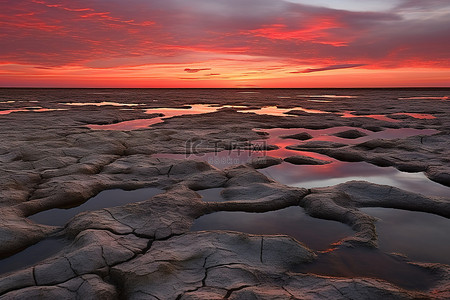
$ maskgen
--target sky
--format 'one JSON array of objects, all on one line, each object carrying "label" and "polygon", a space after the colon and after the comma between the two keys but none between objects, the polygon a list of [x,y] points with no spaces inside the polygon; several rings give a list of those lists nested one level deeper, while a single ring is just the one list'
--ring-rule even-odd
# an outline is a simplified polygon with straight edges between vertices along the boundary
[{"label": "sky", "polygon": [[0,0],[0,87],[268,87],[303,88],[326,87],[450,87],[450,0],[182,0],[28,0]]}]

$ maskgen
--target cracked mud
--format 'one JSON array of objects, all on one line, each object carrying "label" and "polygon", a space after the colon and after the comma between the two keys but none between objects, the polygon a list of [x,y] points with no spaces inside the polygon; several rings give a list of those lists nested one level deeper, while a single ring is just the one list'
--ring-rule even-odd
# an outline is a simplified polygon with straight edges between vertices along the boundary
[{"label": "cracked mud", "polygon": [[[122,103],[141,103],[132,109],[122,110],[120,106],[73,105],[67,109],[67,102],[108,102],[100,96],[88,96],[85,91],[37,90],[2,90],[0,99],[3,111],[16,109],[10,100],[37,101],[45,109],[63,109],[39,112],[19,111],[0,116],[1,133],[0,154],[1,169],[0,214],[0,299],[55,298],[146,299],[380,299],[450,298],[450,267],[443,262],[413,262],[407,257],[380,251],[378,245],[377,219],[360,208],[379,207],[416,211],[450,218],[449,198],[416,193],[395,187],[361,180],[307,189],[275,181],[259,171],[287,162],[293,167],[332,167],[335,161],[363,161],[378,166],[392,166],[403,172],[421,172],[444,189],[450,187],[450,109],[446,101],[426,100],[397,101],[397,97],[414,97],[402,91],[393,99],[382,99],[376,104],[361,91],[357,102],[351,99],[338,99],[331,113],[307,113],[313,110],[325,111],[329,103],[286,100],[281,108],[287,113],[255,113],[260,107],[276,105],[279,94],[288,91],[260,91],[268,94],[237,94],[234,90],[197,102],[195,91],[187,91],[184,96],[156,91],[136,92],[116,101]],[[287,235],[252,234],[225,230],[191,231],[194,221],[203,216],[220,212],[264,213],[299,206],[311,217],[340,222],[349,226],[353,233],[331,244],[326,251],[314,251],[306,244]],[[56,209],[70,209],[88,203],[103,191],[119,189],[128,191],[151,188],[161,192],[143,199],[88,209],[55,226],[38,223],[37,214]],[[87,127],[162,116],[144,112],[157,106],[145,100],[153,97],[171,108],[200,103],[221,106],[211,113],[174,116],[152,126],[135,130],[94,130]],[[268,139],[264,154],[219,170],[205,159],[212,153],[241,150],[249,152],[248,142]],[[35,245],[56,238],[66,239],[55,253],[49,253],[28,265],[3,271],[1,264],[28,249],[32,257]],[[387,129],[436,130],[434,134],[380,139],[370,137]],[[269,133],[276,128],[299,129],[280,138],[284,143],[271,146]],[[378,259],[388,268],[396,267],[400,278],[392,278],[372,268]],[[353,128],[331,133],[324,138],[314,135],[314,130],[326,130],[337,127]],[[360,265],[368,264],[367,269],[347,264],[349,250],[353,252]],[[218,201],[208,194],[199,191],[218,188],[223,199]],[[403,272],[413,274],[421,285],[409,285]],[[368,117],[381,113],[399,122]],[[185,146],[187,139],[202,142],[195,148]],[[415,118],[413,114],[432,114],[436,118]],[[229,106],[245,106],[252,110],[245,112]],[[354,117],[346,118],[341,114],[351,110]],[[191,159],[184,159],[187,151]]]}]

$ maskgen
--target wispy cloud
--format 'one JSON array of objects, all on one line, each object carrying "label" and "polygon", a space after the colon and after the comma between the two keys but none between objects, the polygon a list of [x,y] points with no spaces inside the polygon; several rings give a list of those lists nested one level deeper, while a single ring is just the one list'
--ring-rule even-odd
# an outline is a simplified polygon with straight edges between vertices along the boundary
[{"label": "wispy cloud", "polygon": [[193,69],[189,68],[185,68],[184,71],[188,73],[198,73],[196,72],[211,70],[211,68],[195,68]]},{"label": "wispy cloud", "polygon": [[299,73],[306,73],[319,72],[333,70],[341,69],[354,68],[364,66],[368,64],[340,64],[336,65],[332,65],[319,68],[310,68],[298,71],[289,72],[294,74]]}]

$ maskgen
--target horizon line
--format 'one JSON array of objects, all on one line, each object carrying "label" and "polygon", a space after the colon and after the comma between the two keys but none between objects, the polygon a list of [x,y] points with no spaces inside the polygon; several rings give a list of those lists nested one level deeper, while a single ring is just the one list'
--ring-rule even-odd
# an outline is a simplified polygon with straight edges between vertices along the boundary
[{"label": "horizon line", "polygon": [[4,87],[0,86],[0,89],[450,89],[450,86],[409,86],[403,87],[399,86],[377,87],[13,87]]}]

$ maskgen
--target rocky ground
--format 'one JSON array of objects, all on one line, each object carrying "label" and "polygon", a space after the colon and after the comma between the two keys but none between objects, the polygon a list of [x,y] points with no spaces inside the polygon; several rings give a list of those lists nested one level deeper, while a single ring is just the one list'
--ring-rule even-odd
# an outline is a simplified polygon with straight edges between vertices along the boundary
[{"label": "rocky ground", "polygon": [[[355,232],[332,246],[336,248],[377,248],[376,219],[360,211],[360,207],[387,207],[426,212],[450,218],[449,198],[430,197],[363,181],[353,181],[330,187],[310,189],[289,187],[268,178],[256,170],[283,162],[277,158],[261,158],[245,165],[231,166],[221,171],[205,162],[152,157],[157,153],[186,153],[186,139],[203,142],[196,152],[211,152],[214,146],[224,150],[238,143],[265,138],[253,128],[303,128],[318,129],[343,126],[379,131],[389,128],[437,129],[440,133],[430,136],[417,136],[394,140],[372,140],[358,144],[345,144],[309,142],[304,135],[290,149],[315,152],[343,161],[364,161],[381,166],[393,166],[404,172],[423,172],[433,181],[450,187],[450,106],[447,100],[401,100],[386,98],[341,99],[336,103],[283,100],[283,108],[302,107],[327,111],[320,115],[297,111],[287,116],[269,116],[238,112],[233,108],[225,108],[213,113],[175,117],[148,128],[130,131],[89,130],[88,124],[109,124],[128,120],[158,117],[144,113],[143,108],[201,103],[255,107],[279,104],[280,100],[270,95],[244,94],[240,97],[207,98],[208,91],[187,92],[181,100],[168,91],[157,94],[117,94],[116,102],[143,103],[138,109],[123,110],[120,106],[81,106],[62,111],[22,112],[0,115],[1,136],[0,151],[0,258],[9,257],[38,242],[53,237],[65,237],[70,243],[56,254],[27,268],[0,275],[0,299],[54,298],[109,299],[120,298],[137,299],[405,299],[450,297],[450,267],[446,265],[403,261],[432,280],[426,288],[408,289],[378,278],[324,276],[300,271],[302,266],[316,261],[319,254],[289,236],[257,235],[227,231],[190,231],[194,220],[203,215],[221,211],[265,212],[300,205],[312,217],[339,221],[350,226]],[[78,214],[61,228],[34,223],[27,217],[49,209],[74,207],[85,202],[102,191],[115,188],[130,190],[155,186],[165,191],[145,201]],[[68,108],[59,102],[85,101],[88,96],[79,91],[67,96],[63,90],[46,91],[2,90],[0,104],[3,110],[16,108],[19,100],[24,106],[37,105],[29,99],[37,99],[41,108]],[[222,187],[226,202],[213,202],[201,198],[196,190]],[[353,111],[354,115],[383,114],[402,122],[390,122],[366,117],[343,118],[336,112]],[[305,158],[300,155],[284,159],[295,164],[326,164],[331,162]],[[397,114],[402,112],[432,114],[436,119],[419,119]],[[364,134],[354,130],[340,134],[349,140]],[[105,96],[92,96],[91,101],[105,101]]]}]

